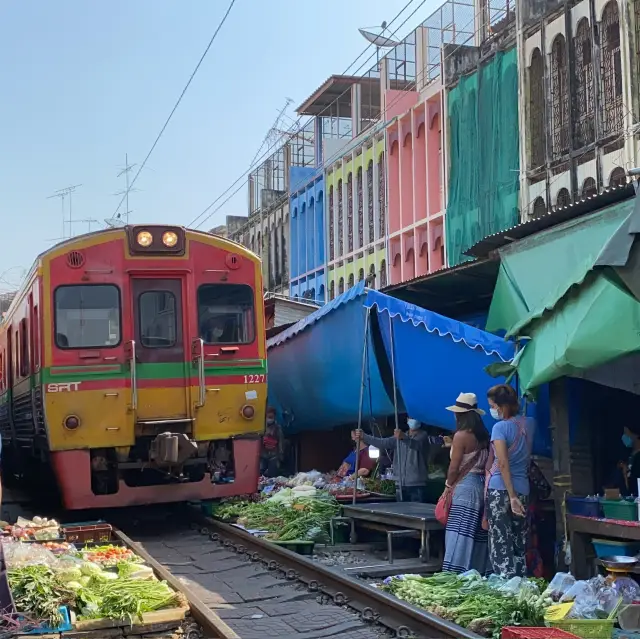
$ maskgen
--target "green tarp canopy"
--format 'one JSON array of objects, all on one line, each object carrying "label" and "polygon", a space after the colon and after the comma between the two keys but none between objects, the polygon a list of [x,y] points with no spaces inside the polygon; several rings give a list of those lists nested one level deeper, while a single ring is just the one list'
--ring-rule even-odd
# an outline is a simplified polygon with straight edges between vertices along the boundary
[{"label": "green tarp canopy", "polygon": [[487,322],[487,330],[495,332],[504,330],[508,336],[520,338],[525,346],[516,361],[522,389],[526,391],[563,376],[571,376],[640,350],[640,235],[640,209],[635,198],[553,228],[500,250],[501,266]]}]

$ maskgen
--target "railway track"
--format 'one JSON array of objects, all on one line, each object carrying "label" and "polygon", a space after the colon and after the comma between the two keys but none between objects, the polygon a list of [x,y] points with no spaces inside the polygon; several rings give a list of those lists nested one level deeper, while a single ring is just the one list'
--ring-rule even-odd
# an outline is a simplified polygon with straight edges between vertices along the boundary
[{"label": "railway track", "polygon": [[[156,570],[158,575],[187,597],[190,608],[190,619],[184,624],[180,639],[260,639],[276,636],[280,639],[382,639],[393,637],[480,639],[477,635],[388,595],[365,582],[251,535],[242,530],[203,516],[193,507],[164,505],[134,510],[99,512],[116,527],[118,536]],[[34,514],[27,503],[12,507],[11,519],[20,514]],[[48,513],[63,520],[71,521],[70,513]],[[82,513],[80,519],[97,519],[97,513]],[[148,639],[164,639],[165,635],[155,634]],[[86,639],[81,632],[76,639]],[[129,639],[139,639],[134,633]]]},{"label": "railway track", "polygon": [[331,637],[343,639],[378,639],[382,637],[403,637],[481,639],[477,635],[386,594],[366,583],[251,535],[242,530],[202,516],[190,509],[188,514],[173,518],[151,532],[124,523],[121,538],[155,568],[163,578],[184,592],[191,604],[193,617],[209,636],[224,639],[262,639],[266,636],[277,636],[281,639],[320,639]]}]

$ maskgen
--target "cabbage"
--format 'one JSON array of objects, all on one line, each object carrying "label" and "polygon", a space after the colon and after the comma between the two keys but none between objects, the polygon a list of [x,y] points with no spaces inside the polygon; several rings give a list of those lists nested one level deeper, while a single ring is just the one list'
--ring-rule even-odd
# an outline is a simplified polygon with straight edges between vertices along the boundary
[{"label": "cabbage", "polygon": [[88,586],[89,582],[90,584],[91,577],[85,575],[80,577],[79,581],[82,585],[83,586]]},{"label": "cabbage", "polygon": [[102,573],[102,570],[100,566],[94,563],[90,562],[82,562],[80,569],[82,574],[88,576],[93,576]]},{"label": "cabbage", "polygon": [[92,577],[97,581],[101,581],[103,582],[118,579],[118,575],[112,572],[109,572],[105,571],[98,574],[96,574]]},{"label": "cabbage", "polygon": [[59,578],[62,583],[66,583],[80,580],[82,576],[81,570],[77,568],[66,568],[57,574]]},{"label": "cabbage", "polygon": [[66,582],[66,587],[74,591],[82,590],[83,586],[83,585],[77,581],[71,581],[67,583]]}]

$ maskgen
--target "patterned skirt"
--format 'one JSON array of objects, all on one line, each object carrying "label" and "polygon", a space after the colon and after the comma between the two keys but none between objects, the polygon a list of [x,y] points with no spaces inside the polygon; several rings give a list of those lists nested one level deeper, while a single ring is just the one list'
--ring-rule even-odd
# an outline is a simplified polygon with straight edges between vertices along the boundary
[{"label": "patterned skirt", "polygon": [[455,488],[446,528],[445,539],[445,553],[442,571],[462,573],[475,568],[481,575],[487,575],[491,573],[491,566],[488,551],[488,534],[482,527],[482,520],[484,508],[484,476],[479,474],[468,474]]}]

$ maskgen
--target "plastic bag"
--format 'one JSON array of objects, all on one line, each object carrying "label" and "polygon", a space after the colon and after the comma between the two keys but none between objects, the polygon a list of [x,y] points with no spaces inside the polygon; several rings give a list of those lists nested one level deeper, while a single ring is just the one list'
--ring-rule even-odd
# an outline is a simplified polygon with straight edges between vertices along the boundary
[{"label": "plastic bag", "polygon": [[597,619],[602,616],[597,614],[598,606],[598,599],[593,595],[583,596],[576,600],[573,607],[569,613],[567,618],[576,619]]},{"label": "plastic bag", "polygon": [[595,601],[595,592],[591,584],[587,581],[577,581],[564,593],[560,599],[561,603],[573,601],[579,602],[581,600],[588,598],[593,598]]},{"label": "plastic bag", "polygon": [[598,610],[601,614],[599,616],[607,619],[611,614],[619,605],[621,597],[612,586],[604,586],[598,590],[596,597],[598,602]]},{"label": "plastic bag", "polygon": [[519,592],[523,581],[521,577],[513,577],[507,581],[499,588],[499,592],[515,595]]},{"label": "plastic bag", "polygon": [[640,588],[633,578],[625,577],[619,577],[613,583],[612,588],[618,597],[621,597],[624,604],[631,604],[640,599]]},{"label": "plastic bag", "polygon": [[559,601],[563,594],[575,584],[576,580],[570,573],[557,573],[551,581],[543,594],[550,597],[555,601]]},{"label": "plastic bag", "polygon": [[2,546],[6,563],[8,569],[32,565],[45,565],[51,567],[57,566],[58,560],[56,556],[40,544],[26,544],[18,542],[8,542]]}]

